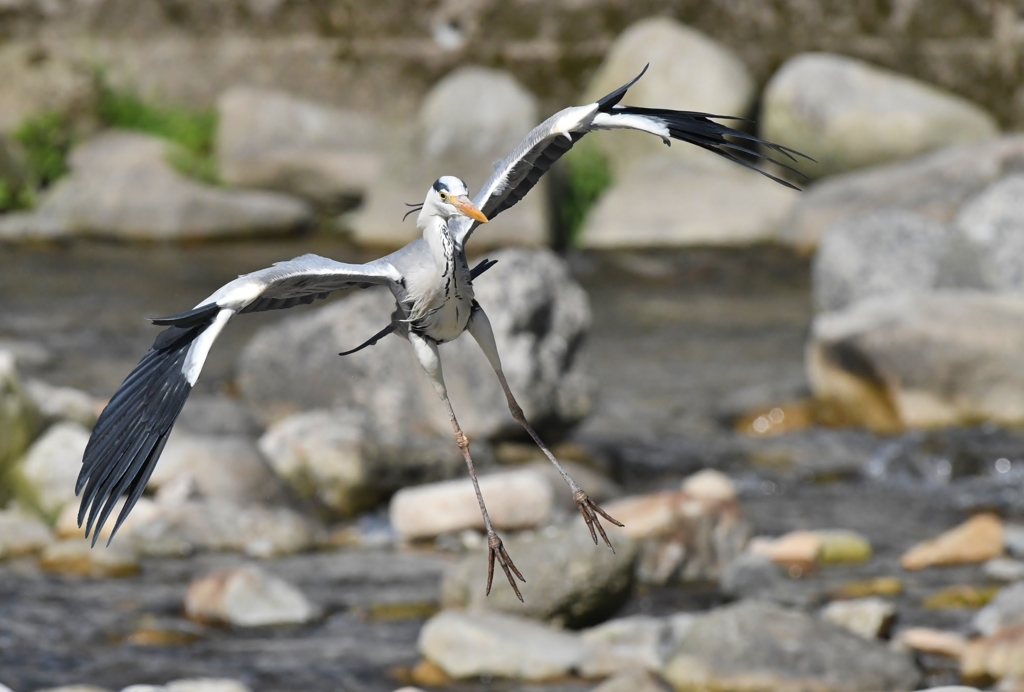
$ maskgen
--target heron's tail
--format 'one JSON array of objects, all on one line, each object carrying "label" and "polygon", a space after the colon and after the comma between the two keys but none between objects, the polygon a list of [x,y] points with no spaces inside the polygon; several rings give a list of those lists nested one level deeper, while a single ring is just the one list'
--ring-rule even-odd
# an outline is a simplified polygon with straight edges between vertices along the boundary
[{"label": "heron's tail", "polygon": [[[210,344],[230,316],[219,318],[224,311],[212,304],[183,314],[152,321],[170,327],[159,334],[152,347],[121,385],[100,415],[86,448],[80,473],[76,485],[76,494],[83,493],[78,518],[79,527],[88,515],[86,537],[93,531],[93,545],[120,496],[127,491],[128,497],[111,534],[112,538],[140,497],[197,377]],[[196,353],[196,347],[201,345],[201,353]]]}]

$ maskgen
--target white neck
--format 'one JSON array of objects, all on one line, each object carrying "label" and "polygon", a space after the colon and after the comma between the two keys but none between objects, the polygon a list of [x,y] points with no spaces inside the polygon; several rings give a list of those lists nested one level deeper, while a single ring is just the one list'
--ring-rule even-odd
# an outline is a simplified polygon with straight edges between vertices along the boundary
[{"label": "white neck", "polygon": [[430,248],[436,266],[443,267],[450,263],[452,254],[454,250],[454,244],[447,227],[447,220],[437,215],[430,215],[423,218],[418,219],[418,224],[422,229],[423,237]]}]

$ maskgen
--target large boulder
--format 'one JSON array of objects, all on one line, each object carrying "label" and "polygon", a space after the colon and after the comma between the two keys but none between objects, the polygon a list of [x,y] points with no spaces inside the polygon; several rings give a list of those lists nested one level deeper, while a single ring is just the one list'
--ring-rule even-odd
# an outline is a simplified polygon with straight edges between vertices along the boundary
[{"label": "large boulder", "polygon": [[961,208],[955,220],[955,224],[965,243],[974,251],[977,267],[975,271],[986,287],[998,291],[1019,292],[1024,290],[1024,206],[1020,203],[1024,195],[1024,174],[1016,173],[995,182],[966,202]]},{"label": "large boulder", "polygon": [[677,691],[694,692],[705,689],[741,689],[748,692],[867,692],[871,690],[914,690],[920,676],[911,656],[890,650],[884,643],[869,641],[842,628],[802,612],[756,601],[746,601],[715,610],[697,620],[682,637],[674,654],[664,669],[664,675]]},{"label": "large boulder", "polygon": [[505,549],[527,581],[519,585],[526,603],[519,602],[497,566],[493,590],[489,596],[484,593],[486,557],[483,552],[473,551],[446,572],[442,586],[442,605],[449,607],[506,612],[572,626],[595,624],[614,612],[628,597],[633,581],[633,567],[637,553],[637,543],[625,536],[614,536],[615,553],[611,552],[603,545],[595,545],[581,518],[563,527],[552,527],[533,534],[521,534],[504,541]]},{"label": "large boulder", "polygon": [[605,193],[587,218],[579,242],[585,248],[608,249],[702,245],[740,245],[774,240],[778,229],[791,212],[797,193],[761,175],[728,162],[683,160],[664,155],[653,155],[635,165],[626,176]]},{"label": "large boulder", "polygon": [[[644,77],[629,90],[626,101],[629,105],[703,112],[736,116],[749,116],[756,94],[754,81],[745,65],[733,52],[713,39],[671,18],[657,17],[642,20],[627,28],[615,41],[585,91],[582,102],[592,102],[632,80],[646,64],[650,65]],[[606,153],[613,172],[618,175],[642,158],[665,150],[664,144],[657,138],[644,133],[617,132],[615,136],[599,138],[596,144]],[[678,146],[672,150],[689,159],[707,159],[713,156],[694,147]]]},{"label": "large boulder", "polygon": [[828,228],[822,238],[813,263],[813,288],[816,307],[821,311],[837,310],[869,297],[890,294],[926,292],[938,288],[943,273],[949,274],[955,236],[951,228],[906,210],[888,209],[843,219]]},{"label": "large boulder", "polygon": [[[364,208],[354,223],[355,238],[360,242],[373,245],[400,246],[420,235],[413,218],[403,223],[407,203],[421,203],[434,180],[446,174],[464,179],[473,195],[492,174],[494,162],[507,157],[539,120],[537,100],[508,73],[480,67],[461,67],[444,77],[426,96],[414,127],[394,130],[388,138],[381,174],[370,187]],[[539,188],[473,237],[476,247],[509,244],[543,245],[548,241],[549,233],[545,193]]]},{"label": "large boulder", "polygon": [[276,234],[297,230],[311,222],[311,210],[305,202],[277,193],[253,191],[231,191],[205,185],[182,176],[166,160],[174,146],[161,139],[137,133],[111,131],[100,135],[73,150],[70,159],[71,173],[48,190],[36,211],[8,214],[0,220],[0,238],[49,238],[73,236],[90,236],[122,239],[161,240]]},{"label": "large boulder", "polygon": [[382,438],[369,429],[364,411],[336,410],[316,410],[295,414],[273,424],[259,441],[260,448],[276,474],[285,481],[296,495],[311,502],[320,514],[330,518],[348,517],[374,506],[390,493],[404,486],[451,477],[465,469],[461,455],[452,441],[413,432]]},{"label": "large boulder", "polygon": [[791,147],[816,159],[818,166],[806,166],[807,172],[815,176],[824,176],[876,164],[908,158],[950,144],[971,143],[995,137],[999,132],[995,119],[981,108],[962,98],[932,86],[849,57],[823,53],[807,53],[791,58],[774,75],[765,89],[761,120],[762,133],[766,139]]},{"label": "large boulder", "polygon": [[871,167],[867,169],[834,176],[817,183],[801,195],[793,209],[793,217],[783,228],[782,239],[801,248],[810,249],[816,246],[824,230],[843,218],[886,208],[897,208],[916,212],[937,222],[951,222],[965,201],[1017,168],[1024,153],[1024,135],[1009,135],[997,139],[974,144],[953,145],[910,160]]},{"label": "large boulder", "polygon": [[39,511],[48,518],[55,519],[64,507],[76,499],[75,486],[80,470],[85,449],[89,439],[89,432],[78,423],[64,422],[52,426],[32,446],[17,467],[16,472],[21,478],[20,498],[29,506]]},{"label": "large boulder", "polygon": [[807,352],[807,372],[816,397],[839,409],[847,420],[881,430],[966,424],[989,420],[1013,426],[1024,422],[1024,300],[1018,295],[957,291],[938,291],[930,294],[882,296],[862,301],[842,311],[818,315],[814,322]]},{"label": "large boulder", "polygon": [[[439,435],[451,441],[451,426],[443,406],[418,365],[409,343],[391,335],[365,351],[340,359],[337,354],[358,344],[387,324],[395,302],[389,292],[371,289],[304,315],[291,317],[258,332],[241,354],[238,382],[242,393],[255,415],[267,424],[301,410],[355,407],[366,412],[368,428],[384,442],[402,444],[408,432]],[[565,263],[549,251],[508,249],[489,256],[499,262],[475,283],[477,301],[488,312],[508,382],[531,422],[548,433],[563,430],[589,413],[592,389],[580,351],[591,318],[586,294],[571,277]],[[511,416],[496,376],[474,340],[469,335],[439,347],[448,390],[462,427],[472,437],[521,436],[521,429]]]},{"label": "large boulder", "polygon": [[325,206],[335,208],[363,195],[376,178],[380,163],[374,148],[379,140],[376,125],[368,116],[302,99],[283,92],[247,87],[235,87],[222,94],[217,101],[218,127],[216,152],[221,180],[230,185],[276,190],[301,196]]}]

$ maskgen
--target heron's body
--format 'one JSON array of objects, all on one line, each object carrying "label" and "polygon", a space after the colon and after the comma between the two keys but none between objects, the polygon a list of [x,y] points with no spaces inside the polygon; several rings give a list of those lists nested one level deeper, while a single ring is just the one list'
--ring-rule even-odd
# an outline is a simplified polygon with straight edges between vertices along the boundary
[{"label": "heron's body", "polygon": [[[234,279],[188,312],[152,321],[167,328],[116,392],[98,420],[86,450],[75,492],[83,492],[78,524],[87,519],[86,535],[95,528],[94,539],[124,493],[128,497],[117,518],[115,533],[144,490],[173,425],[198,377],[212,345],[228,322],[238,314],[286,308],[320,299],[341,288],[387,285],[397,302],[390,324],[350,354],[393,332],[406,339],[448,411],[458,445],[468,466],[488,533],[489,555],[488,592],[496,558],[519,595],[511,574],[519,575],[491,526],[465,438],[448,399],[436,345],[453,340],[468,330],[488,358],[505,393],[511,414],[525,429],[565,479],[596,543],[598,530],[608,543],[597,514],[613,522],[569,477],[527,421],[506,382],[487,315],[474,298],[473,279],[490,266],[487,261],[470,271],[465,254],[466,243],[477,226],[517,203],[558,159],[589,131],[624,129],[644,131],[670,143],[672,138],[705,148],[744,166],[754,166],[733,156],[733,150],[768,159],[765,154],[724,138],[751,142],[792,158],[790,150],[716,123],[708,114],[618,105],[633,81],[594,103],[562,110],[536,127],[506,159],[496,164],[495,171],[471,202],[464,181],[452,176],[442,176],[428,190],[416,220],[423,236],[391,254],[364,264],[348,264],[308,254]],[[790,183],[754,168],[786,186]]]}]

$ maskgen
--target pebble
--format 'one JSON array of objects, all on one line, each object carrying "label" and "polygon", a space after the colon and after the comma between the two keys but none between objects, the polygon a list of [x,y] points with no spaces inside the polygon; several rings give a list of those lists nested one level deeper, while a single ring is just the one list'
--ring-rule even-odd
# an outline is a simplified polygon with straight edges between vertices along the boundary
[{"label": "pebble", "polygon": [[851,599],[878,596],[888,597],[897,596],[903,593],[904,589],[903,581],[899,577],[881,576],[860,581],[848,582],[837,587],[831,591],[830,596],[835,599]]},{"label": "pebble", "polygon": [[16,509],[0,510],[0,559],[36,553],[40,552],[53,542],[54,538],[48,526],[36,517]]},{"label": "pebble", "polygon": [[865,562],[871,559],[873,553],[871,544],[865,537],[855,531],[834,529],[835,530],[819,530],[814,532],[822,539],[821,547],[818,557],[818,562],[824,565],[858,563]]},{"label": "pebble", "polygon": [[591,647],[591,651],[580,667],[580,675],[589,678],[601,678],[626,672],[637,668],[656,672],[665,664],[666,646],[672,633],[668,621],[656,617],[640,615],[610,620],[598,626],[582,630],[580,636]]},{"label": "pebble", "polygon": [[249,565],[212,572],[195,580],[189,585],[185,598],[185,613],[191,619],[203,622],[219,622],[241,627],[257,627],[277,625],[306,623],[319,617],[319,611],[296,587],[256,566]]},{"label": "pebble", "polygon": [[802,568],[807,568],[814,565],[817,561],[822,549],[823,541],[822,537],[813,531],[795,531],[776,538],[757,537],[750,542],[748,549],[750,553],[766,557],[777,564]]},{"label": "pebble", "polygon": [[985,563],[983,567],[983,572],[986,577],[997,581],[1008,582],[1012,582],[1024,580],[1024,561],[1010,558],[995,558]]},{"label": "pebble", "polygon": [[969,640],[960,659],[960,672],[965,682],[976,682],[985,683],[993,678],[997,680],[1008,678],[1024,679],[1024,626],[1001,628],[990,636]]},{"label": "pebble", "polygon": [[91,540],[83,539],[66,539],[51,544],[44,549],[40,557],[40,568],[47,571],[71,575],[95,577],[125,577],[137,574],[140,570],[140,564],[134,551],[118,543],[107,546],[103,541],[98,541],[96,547],[91,547]]},{"label": "pebble", "polygon": [[898,634],[894,641],[897,646],[928,654],[942,656],[950,658],[959,659],[967,646],[967,639],[962,635],[956,632],[920,627],[904,629]]},{"label": "pebble", "polygon": [[901,556],[901,564],[904,569],[913,571],[929,567],[978,563],[985,562],[1001,555],[1003,550],[1003,537],[1002,522],[996,515],[987,513],[977,515],[935,538],[915,545]]},{"label": "pebble", "polygon": [[492,593],[485,596],[486,559],[484,549],[470,552],[460,561],[446,570],[442,584],[441,602],[444,607],[507,612],[533,619],[555,621],[570,627],[594,624],[609,616],[628,598],[633,582],[633,568],[637,553],[637,543],[624,536],[613,537],[614,554],[603,545],[595,546],[581,518],[577,518],[565,526],[546,528],[540,531],[504,538],[504,546],[527,582],[518,584],[526,603],[519,602],[496,564]]},{"label": "pebble", "polygon": [[684,479],[681,486],[682,491],[694,499],[709,502],[731,502],[737,500],[737,492],[735,484],[727,475],[715,469],[704,469]]},{"label": "pebble", "polygon": [[964,608],[975,609],[980,608],[991,601],[998,591],[998,587],[979,587],[969,584],[959,584],[946,587],[930,595],[923,600],[922,604],[925,608],[938,610],[945,609],[959,609]]},{"label": "pebble", "polygon": [[[478,502],[471,482],[469,478],[400,489],[391,500],[389,514],[392,527],[399,535],[407,540],[436,537],[440,534],[467,529],[483,529],[484,525]],[[532,469],[497,473],[481,477],[479,483],[494,528],[498,530],[517,530],[540,527],[550,520],[554,502],[554,492],[546,476]]]},{"label": "pebble", "polygon": [[421,630],[418,645],[421,654],[437,665],[449,676],[456,679],[472,678],[483,675],[533,681],[563,677],[578,669],[589,653],[589,647],[578,634],[548,627],[521,617],[505,614],[444,611],[429,620]]},{"label": "pebble", "polygon": [[878,598],[869,598],[831,602],[821,612],[821,617],[827,621],[840,626],[858,635],[867,639],[883,638],[887,635],[896,615],[896,605]]},{"label": "pebble", "polygon": [[125,688],[120,692],[253,692],[249,687],[238,681],[230,679],[210,678],[194,678],[171,681],[164,686],[142,685],[133,685]]}]

